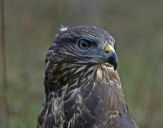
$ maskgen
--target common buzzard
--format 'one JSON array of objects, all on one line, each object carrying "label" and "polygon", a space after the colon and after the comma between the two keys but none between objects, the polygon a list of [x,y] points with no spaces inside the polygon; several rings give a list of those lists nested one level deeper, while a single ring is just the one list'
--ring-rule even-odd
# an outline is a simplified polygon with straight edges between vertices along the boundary
[{"label": "common buzzard", "polygon": [[40,114],[38,118],[38,128],[138,128],[138,127],[130,115],[127,106],[125,102],[122,88],[119,76],[117,72],[117,68],[118,60],[117,55],[115,49],[115,41],[113,37],[106,31],[99,27],[91,26],[75,26],[77,27],[62,28],[58,34],[50,47],[46,56],[45,64],[45,80],[44,78],[45,94],[46,94],[42,109]]}]

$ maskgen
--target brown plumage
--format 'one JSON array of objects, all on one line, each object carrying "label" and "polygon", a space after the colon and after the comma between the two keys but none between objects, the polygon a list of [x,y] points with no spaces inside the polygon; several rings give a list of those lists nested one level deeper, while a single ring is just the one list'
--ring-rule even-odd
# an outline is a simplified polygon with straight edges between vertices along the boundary
[{"label": "brown plumage", "polygon": [[120,81],[119,76],[117,72],[117,65],[118,61],[116,53],[114,49],[115,42],[112,36],[106,31],[98,27],[78,26],[77,27],[67,28],[62,28],[60,32],[57,35],[52,45],[49,49],[46,57],[45,64],[45,77],[44,82],[46,95],[41,112],[38,119],[38,128],[138,128],[138,127],[131,117],[128,111],[127,106],[124,100],[123,92]]}]

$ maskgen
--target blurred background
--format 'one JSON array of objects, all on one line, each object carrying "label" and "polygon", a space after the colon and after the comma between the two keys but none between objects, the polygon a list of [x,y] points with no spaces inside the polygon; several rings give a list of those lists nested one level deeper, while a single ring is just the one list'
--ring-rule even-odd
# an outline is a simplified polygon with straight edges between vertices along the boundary
[{"label": "blurred background", "polygon": [[[35,128],[36,124],[37,116],[40,110],[44,95],[43,81],[44,75],[44,60],[47,49],[50,45],[54,37],[58,32],[60,25],[70,26],[81,25],[96,25],[107,29],[113,36],[116,40],[119,59],[119,66],[118,68],[125,95],[125,98],[130,111],[134,118],[141,128],[162,128],[163,124],[163,44],[163,0],[102,0],[24,0],[5,0],[4,3],[5,29],[6,50],[7,62],[7,80],[8,86],[7,91],[8,103],[5,102],[5,89],[2,83],[2,79],[0,79],[0,102],[0,128]],[[0,71],[2,71],[3,56],[0,57]],[[1,72],[0,78],[3,77]]]}]

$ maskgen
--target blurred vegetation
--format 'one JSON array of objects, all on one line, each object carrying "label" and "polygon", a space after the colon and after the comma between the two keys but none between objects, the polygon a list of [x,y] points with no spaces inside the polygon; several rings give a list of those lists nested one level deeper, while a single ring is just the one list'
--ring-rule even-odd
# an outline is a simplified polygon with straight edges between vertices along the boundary
[{"label": "blurred vegetation", "polygon": [[[10,124],[11,128],[32,128],[36,127],[36,120],[44,95],[43,81],[44,73],[44,59],[46,51],[58,30],[61,24],[67,26],[73,26],[82,24],[89,25],[95,25],[100,26],[108,30],[115,38],[117,42],[117,47],[119,58],[119,71],[127,103],[129,107],[130,111],[141,128],[161,128],[163,125],[163,104],[162,100],[163,96],[163,38],[163,30],[163,0],[136,0],[138,1],[130,0],[86,0],[17,0],[5,0],[5,15],[6,39],[8,82],[8,89]],[[0,128],[6,128],[4,121],[4,117],[3,104],[1,104],[0,115]],[[2,70],[0,62],[0,71]],[[2,87],[2,82],[0,82],[0,86]],[[2,93],[0,89],[0,94]]]}]

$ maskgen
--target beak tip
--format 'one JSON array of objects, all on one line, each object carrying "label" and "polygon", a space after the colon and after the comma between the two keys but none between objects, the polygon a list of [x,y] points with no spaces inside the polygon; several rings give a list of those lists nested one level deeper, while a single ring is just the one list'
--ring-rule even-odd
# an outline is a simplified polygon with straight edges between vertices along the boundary
[{"label": "beak tip", "polygon": [[117,61],[115,65],[114,63],[114,72],[116,70],[118,66]]},{"label": "beak tip", "polygon": [[118,65],[118,59],[116,53],[112,53],[109,57],[108,60],[108,64],[109,62],[112,66],[113,65],[115,71],[117,69]]}]

